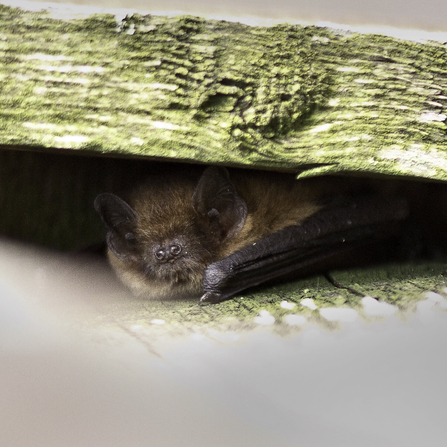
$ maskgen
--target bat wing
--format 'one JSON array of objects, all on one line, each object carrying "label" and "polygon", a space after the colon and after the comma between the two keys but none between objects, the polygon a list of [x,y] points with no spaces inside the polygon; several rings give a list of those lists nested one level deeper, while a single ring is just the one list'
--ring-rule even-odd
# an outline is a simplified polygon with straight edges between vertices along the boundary
[{"label": "bat wing", "polygon": [[227,299],[240,291],[295,272],[309,271],[323,261],[363,244],[387,237],[398,229],[399,225],[408,215],[408,207],[405,199],[368,197],[356,200],[340,205],[328,207],[309,217],[302,225],[290,226],[263,238],[254,244],[246,247],[217,262],[210,264],[205,271],[203,282],[204,294],[201,298],[201,303],[216,303]]}]

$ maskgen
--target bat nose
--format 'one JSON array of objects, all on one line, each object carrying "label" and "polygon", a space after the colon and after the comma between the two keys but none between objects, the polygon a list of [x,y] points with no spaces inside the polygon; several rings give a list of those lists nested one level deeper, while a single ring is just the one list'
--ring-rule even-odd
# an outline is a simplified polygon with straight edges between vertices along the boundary
[{"label": "bat nose", "polygon": [[154,255],[157,260],[158,261],[163,263],[166,262],[172,261],[181,256],[182,252],[182,246],[178,244],[173,244],[163,247],[160,248],[155,251]]}]

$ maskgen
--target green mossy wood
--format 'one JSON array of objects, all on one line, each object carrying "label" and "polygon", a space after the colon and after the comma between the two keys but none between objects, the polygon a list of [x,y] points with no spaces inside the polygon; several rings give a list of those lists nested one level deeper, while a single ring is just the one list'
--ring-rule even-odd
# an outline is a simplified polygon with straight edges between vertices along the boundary
[{"label": "green mossy wood", "polygon": [[340,172],[357,172],[412,176],[447,180],[447,45],[433,42],[422,44],[376,35],[345,34],[313,26],[283,25],[271,27],[250,27],[241,24],[184,16],[174,18],[133,15],[118,23],[113,15],[95,15],[83,20],[50,19],[46,13],[34,13],[8,7],[0,7],[0,66],[1,94],[0,143],[3,147],[56,148],[127,154],[208,163],[290,169],[312,168],[303,175]]},{"label": "green mossy wood", "polygon": [[[242,166],[297,171],[303,176],[339,173],[383,174],[447,181],[447,45],[434,42],[422,44],[376,35],[349,34],[311,26],[283,25],[267,28],[186,16],[172,18],[134,15],[118,23],[113,15],[96,15],[80,20],[51,19],[45,12],[35,13],[0,5],[0,149],[0,225],[2,233],[59,248],[74,249],[103,239],[103,230],[91,205],[96,194],[116,188],[117,179],[126,180],[119,169],[127,160],[53,155],[57,153],[102,154],[144,157],[150,159]],[[285,285],[258,293],[255,300],[248,295],[203,311],[194,303],[178,303],[157,313],[157,304],[149,309],[150,316],[193,326],[212,321],[231,329],[233,319],[253,327],[253,316],[265,307],[280,321],[287,312],[278,305],[283,298],[296,302],[309,295],[320,305],[358,305],[359,295],[336,289],[322,278],[292,285]],[[364,294],[370,294],[400,304],[410,296],[420,300],[425,290],[444,290],[443,265],[413,270],[412,266],[369,271],[340,278]]]}]

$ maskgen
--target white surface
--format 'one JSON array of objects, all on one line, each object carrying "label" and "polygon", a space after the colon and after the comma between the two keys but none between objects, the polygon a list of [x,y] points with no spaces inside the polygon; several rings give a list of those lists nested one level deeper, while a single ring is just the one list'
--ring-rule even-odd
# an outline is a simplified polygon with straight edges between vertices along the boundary
[{"label": "white surface", "polygon": [[447,2],[443,0],[426,0],[422,3],[418,0],[376,0],[372,2],[353,0],[340,0],[336,2],[329,0],[319,0],[311,2],[304,0],[279,0],[272,2],[265,0],[228,0],[224,2],[216,0],[134,0],[73,0],[69,3],[64,1],[46,2],[23,0],[1,0],[0,3],[32,10],[48,9],[54,17],[67,18],[105,12],[115,14],[119,20],[136,11],[145,14],[150,13],[156,15],[173,15],[190,14],[220,20],[238,21],[250,25],[270,26],[279,23],[292,23],[309,24],[364,33],[378,33],[405,39],[424,42],[430,40],[447,41]]},{"label": "white surface", "polygon": [[356,310],[347,308],[322,308],[319,312],[322,317],[329,321],[335,321],[349,323],[356,321],[358,317],[358,313]]},{"label": "white surface", "polygon": [[[199,334],[150,347],[135,336],[141,323],[129,320],[128,325],[82,324],[85,320],[93,321],[104,300],[112,300],[117,310],[126,303],[123,291],[102,264],[79,262],[24,246],[4,242],[0,246],[0,420],[1,444],[9,447],[96,446],[318,446],[444,447],[447,434],[445,397],[447,393],[446,368],[447,313],[435,305],[418,313],[405,323],[393,317],[368,325],[359,320],[345,325],[341,331],[329,333],[308,324],[298,336],[280,339],[266,327],[247,334],[212,332],[209,338]],[[166,330],[163,324],[156,329]]]},{"label": "white surface", "polygon": [[365,314],[371,316],[391,316],[395,314],[399,309],[395,306],[385,302],[380,302],[369,296],[367,296],[361,299],[363,305],[364,309],[363,308]]}]

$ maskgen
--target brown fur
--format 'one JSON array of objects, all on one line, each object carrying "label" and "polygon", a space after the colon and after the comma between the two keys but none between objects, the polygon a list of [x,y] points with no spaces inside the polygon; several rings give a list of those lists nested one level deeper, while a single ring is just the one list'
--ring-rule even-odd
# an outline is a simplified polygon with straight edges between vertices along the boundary
[{"label": "brown fur", "polygon": [[120,261],[109,249],[109,261],[120,279],[139,296],[165,298],[181,296],[198,296],[202,291],[202,279],[205,268],[210,264],[231,254],[243,247],[254,243],[261,238],[288,226],[300,223],[320,208],[317,202],[322,190],[321,182],[317,180],[296,181],[293,174],[285,174],[255,171],[229,170],[231,180],[239,194],[247,204],[248,214],[243,228],[235,237],[218,244],[206,237],[200,227],[200,221],[191,204],[191,199],[200,177],[201,172],[188,173],[188,166],[184,171],[162,176],[153,176],[131,193],[127,201],[138,214],[138,222],[135,235],[141,246],[141,253],[149,253],[148,247],[164,244],[176,240],[183,244],[186,256],[178,261],[158,266],[153,264],[149,255],[143,255],[145,263],[151,264],[155,274],[142,270],[139,264]]}]

